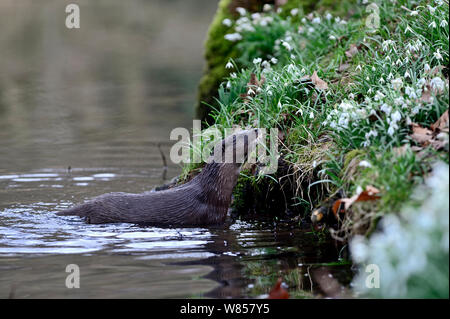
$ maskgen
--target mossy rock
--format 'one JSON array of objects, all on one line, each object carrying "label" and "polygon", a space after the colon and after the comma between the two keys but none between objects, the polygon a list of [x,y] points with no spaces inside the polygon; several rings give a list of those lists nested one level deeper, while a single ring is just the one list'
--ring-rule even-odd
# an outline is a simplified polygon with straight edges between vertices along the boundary
[{"label": "mossy rock", "polygon": [[[269,4],[274,5],[275,0],[220,0],[217,11],[210,26],[205,43],[205,54],[206,64],[203,76],[198,87],[198,102],[196,106],[196,118],[212,122],[209,116],[211,108],[207,105],[214,105],[218,90],[220,85],[228,75],[230,71],[224,68],[226,64],[230,59],[237,60],[239,56],[239,51],[237,48],[237,42],[232,42],[225,40],[224,36],[231,31],[232,27],[225,26],[222,21],[227,18],[235,21],[238,16],[235,7],[241,7],[245,8],[250,12],[257,12],[262,11],[264,4]],[[328,11],[334,14],[344,15],[351,9],[351,5],[357,0],[345,0],[339,1],[323,0],[319,1],[309,0],[289,0],[282,7],[282,15],[288,15],[293,8],[298,8],[301,12],[306,13],[316,10],[323,11]]]}]

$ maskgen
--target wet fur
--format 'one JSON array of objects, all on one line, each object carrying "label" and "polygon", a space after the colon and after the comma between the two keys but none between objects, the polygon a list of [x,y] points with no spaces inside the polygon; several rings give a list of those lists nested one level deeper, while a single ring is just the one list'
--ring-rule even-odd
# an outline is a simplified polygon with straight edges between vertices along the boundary
[{"label": "wet fur", "polygon": [[[110,193],[99,196],[80,205],[58,213],[58,215],[71,215],[83,217],[87,223],[95,224],[110,223],[126,223],[147,224],[161,226],[194,226],[217,225],[224,222],[232,199],[232,192],[238,179],[241,163],[217,163],[213,161],[203,168],[202,172],[187,183],[177,187],[160,191],[145,192],[140,194],[120,193]],[[222,141],[222,147],[225,148],[225,141],[229,140],[230,137]],[[234,138],[233,143],[234,148],[236,143]]]}]

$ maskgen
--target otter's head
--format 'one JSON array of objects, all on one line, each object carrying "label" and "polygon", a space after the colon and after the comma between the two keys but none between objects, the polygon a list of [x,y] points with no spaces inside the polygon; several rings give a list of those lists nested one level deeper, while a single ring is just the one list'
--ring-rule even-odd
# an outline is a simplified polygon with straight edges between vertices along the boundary
[{"label": "otter's head", "polygon": [[247,130],[243,130],[235,132],[224,139],[215,145],[213,154],[212,159],[215,163],[234,164],[239,167],[248,160],[249,156],[252,152],[256,150],[256,146],[260,140],[259,131],[258,129],[251,129]]}]

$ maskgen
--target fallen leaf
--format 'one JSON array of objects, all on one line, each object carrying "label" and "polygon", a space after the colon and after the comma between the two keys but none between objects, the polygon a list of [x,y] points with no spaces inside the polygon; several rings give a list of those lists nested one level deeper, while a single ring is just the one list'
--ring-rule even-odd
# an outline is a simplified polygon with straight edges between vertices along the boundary
[{"label": "fallen leaf", "polygon": [[413,140],[420,144],[424,145],[428,145],[431,141],[433,138],[433,131],[427,128],[425,128],[416,123],[411,123],[413,133],[410,136]]},{"label": "fallen leaf", "polygon": [[280,277],[277,282],[274,287],[273,287],[269,293],[268,299],[289,299],[289,294],[287,290],[285,288],[281,287],[282,283],[282,279]]},{"label": "fallen leaf", "polygon": [[449,130],[449,121],[448,108],[435,123],[430,126],[433,131],[438,131],[436,130],[448,132]]},{"label": "fallen leaf", "polygon": [[347,211],[355,202],[372,201],[376,200],[380,198],[378,189],[374,187],[369,185],[365,190],[360,193],[355,195],[350,198],[342,198],[335,201],[332,208],[334,215],[338,218],[338,214]]},{"label": "fallen leaf", "polygon": [[348,58],[352,59],[351,58],[358,53],[358,46],[354,44],[351,44],[349,50],[345,51],[345,54]]},{"label": "fallen leaf", "polygon": [[317,72],[318,71],[314,71],[310,78],[312,82],[315,86],[317,89],[324,90],[328,89],[328,84],[324,81],[318,77]]},{"label": "fallen leaf", "polygon": [[344,63],[340,65],[338,69],[338,72],[343,72],[347,70],[350,66],[350,64],[346,63]]}]

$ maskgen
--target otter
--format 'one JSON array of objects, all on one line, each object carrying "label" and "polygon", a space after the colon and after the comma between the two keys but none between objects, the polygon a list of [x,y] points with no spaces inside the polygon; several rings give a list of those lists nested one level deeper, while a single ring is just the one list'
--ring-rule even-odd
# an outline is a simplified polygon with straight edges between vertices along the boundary
[{"label": "otter", "polygon": [[[129,223],[151,225],[163,227],[191,227],[223,224],[232,199],[232,192],[237,182],[241,167],[251,152],[255,149],[258,142],[258,128],[250,130],[244,130],[229,136],[214,146],[213,153],[200,173],[187,183],[176,187],[160,191],[150,191],[138,194],[124,193],[109,193],[94,198],[80,205],[57,213],[59,215],[66,216],[70,215],[82,217],[88,223],[93,224],[116,223]],[[225,154],[234,154],[232,161],[223,161]]]}]

